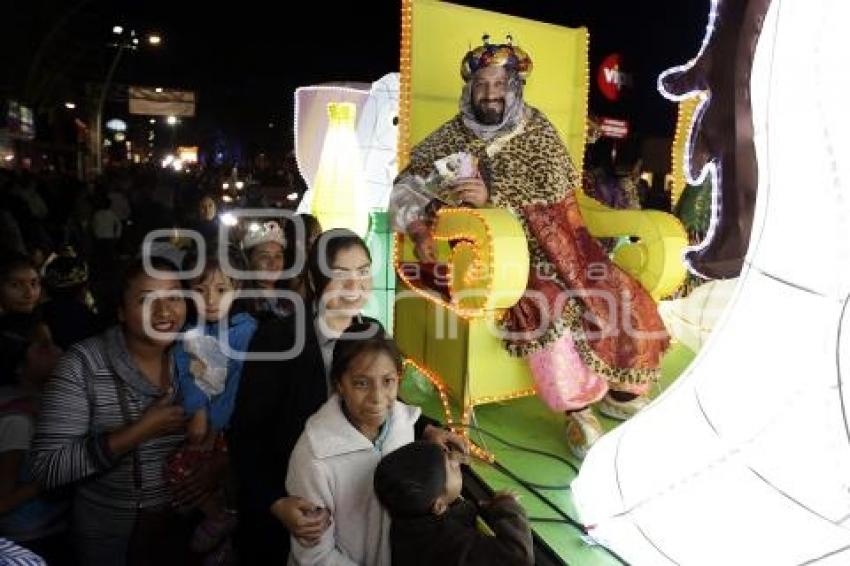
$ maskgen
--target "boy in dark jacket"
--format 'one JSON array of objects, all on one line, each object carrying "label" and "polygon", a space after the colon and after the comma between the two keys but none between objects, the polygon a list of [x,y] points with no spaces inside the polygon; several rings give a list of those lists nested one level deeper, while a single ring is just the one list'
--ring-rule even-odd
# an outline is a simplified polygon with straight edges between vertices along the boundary
[{"label": "boy in dark jacket", "polygon": [[455,453],[447,453],[439,446],[428,442],[416,441],[393,452],[382,459],[375,472],[374,483],[377,496],[392,517],[391,532],[392,564],[405,566],[432,565],[459,566],[530,565],[534,563],[532,535],[523,509],[510,493],[498,493],[482,511],[482,516],[496,536],[488,536],[476,528],[477,513],[474,506],[460,497],[462,478],[459,459]]}]

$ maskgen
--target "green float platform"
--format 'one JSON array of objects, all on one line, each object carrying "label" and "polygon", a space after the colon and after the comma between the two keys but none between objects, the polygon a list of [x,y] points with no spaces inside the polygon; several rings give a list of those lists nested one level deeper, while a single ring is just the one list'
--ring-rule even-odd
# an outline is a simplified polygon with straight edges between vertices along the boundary
[{"label": "green float platform", "polygon": [[[532,520],[532,526],[536,536],[536,551],[538,564],[565,564],[583,566],[614,566],[622,563],[603,549],[586,543],[577,529],[564,522],[563,518],[539,497],[491,465],[477,460],[471,464],[465,483],[483,485],[488,491],[513,490],[520,494],[520,500]],[[563,415],[551,412],[536,396],[476,407],[474,413],[476,426],[517,445],[557,455],[570,461],[578,468],[581,464],[570,456],[566,447]],[[494,454],[498,463],[524,481],[547,485],[568,485],[576,475],[570,467],[553,459],[515,449],[471,430],[470,437],[477,443]],[[419,405],[430,417],[443,420],[443,411],[437,395],[426,378],[409,367],[402,383],[402,397],[409,403]],[[652,390],[651,397],[656,397],[686,369],[695,355],[690,349],[675,343],[668,351],[663,361],[661,382]],[[537,490],[562,512],[575,519],[577,515],[569,489]],[[599,416],[607,431],[614,428],[619,422]]]}]

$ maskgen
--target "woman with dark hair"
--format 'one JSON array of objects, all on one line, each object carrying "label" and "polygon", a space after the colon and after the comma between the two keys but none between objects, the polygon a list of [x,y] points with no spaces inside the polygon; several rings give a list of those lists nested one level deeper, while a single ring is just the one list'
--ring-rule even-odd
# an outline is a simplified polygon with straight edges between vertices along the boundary
[{"label": "woman with dark hair", "polygon": [[[285,563],[289,553],[290,534],[306,547],[318,543],[328,524],[328,512],[316,512],[317,503],[289,495],[286,490],[285,481],[290,456],[308,418],[322,406],[333,392],[331,369],[335,343],[341,334],[356,320],[370,320],[359,315],[372,289],[371,258],[365,242],[350,230],[334,229],[320,234],[308,257],[309,299],[303,309],[297,309],[294,315],[284,319],[271,319],[261,322],[249,349],[249,354],[268,356],[266,361],[246,360],[230,431],[230,451],[238,482],[240,524],[237,531],[237,550],[245,564]],[[431,425],[428,432],[434,438],[445,439],[448,433]],[[464,445],[459,439],[452,437],[451,441]]]},{"label": "woman with dark hair", "polygon": [[346,230],[331,230],[320,235],[308,258],[309,300],[292,316],[285,318],[270,318],[262,321],[251,343],[248,354],[273,354],[276,359],[265,361],[246,360],[231,425],[229,443],[238,484],[240,522],[235,543],[243,563],[285,563],[288,557],[290,532],[306,541],[317,540],[326,525],[327,516],[307,516],[314,506],[311,502],[287,496],[284,483],[290,454],[307,420],[328,398],[330,364],[335,340],[365,305],[371,291],[371,257],[365,243],[355,234]]},{"label": "woman with dark hair", "polygon": [[[0,385],[18,383],[22,374],[35,372],[39,374],[27,377],[41,382],[49,374],[58,358],[55,354],[47,357],[48,351],[54,347],[52,338],[47,327],[43,322],[38,306],[42,295],[42,285],[36,266],[29,257],[17,254],[0,259]],[[28,355],[32,348],[40,344],[45,346],[38,356]]]},{"label": "woman with dark hair", "polygon": [[119,324],[98,335],[75,345],[63,356],[47,385],[33,445],[33,473],[41,485],[47,488],[75,484],[73,530],[81,565],[168,564],[191,564],[191,558],[186,552],[190,525],[173,511],[172,503],[194,503],[210,491],[210,474],[198,473],[172,491],[165,481],[163,471],[168,456],[184,441],[185,413],[177,403],[174,371],[170,350],[185,320],[186,308],[175,266],[165,260],[150,258],[154,273],[148,273],[142,260],[137,260],[125,270],[120,290]]},{"label": "woman with dark hair", "polygon": [[44,385],[62,352],[52,341],[47,326],[41,321],[36,308],[41,292],[40,281],[34,265],[27,256],[15,256],[0,261],[0,366],[0,537],[12,540],[35,552],[53,564],[67,563],[60,558],[66,545],[65,534],[69,501],[58,494],[46,494],[33,477],[31,463],[32,434],[39,411],[39,399]]}]

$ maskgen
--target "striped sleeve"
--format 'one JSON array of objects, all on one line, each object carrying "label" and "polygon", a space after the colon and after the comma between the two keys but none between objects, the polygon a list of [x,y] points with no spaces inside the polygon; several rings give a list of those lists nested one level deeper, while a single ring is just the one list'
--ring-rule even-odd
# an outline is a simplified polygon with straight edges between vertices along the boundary
[{"label": "striped sleeve", "polygon": [[46,566],[46,561],[38,555],[16,544],[10,540],[4,538],[0,538],[0,565],[7,566]]},{"label": "striped sleeve", "polygon": [[52,377],[46,385],[43,397],[41,414],[37,424],[33,447],[33,473],[39,483],[49,489],[79,480],[112,466],[114,458],[108,449],[105,435],[91,434],[90,417],[90,401],[86,386],[86,379],[91,379],[91,365],[87,362],[85,350],[73,347],[59,361]]}]

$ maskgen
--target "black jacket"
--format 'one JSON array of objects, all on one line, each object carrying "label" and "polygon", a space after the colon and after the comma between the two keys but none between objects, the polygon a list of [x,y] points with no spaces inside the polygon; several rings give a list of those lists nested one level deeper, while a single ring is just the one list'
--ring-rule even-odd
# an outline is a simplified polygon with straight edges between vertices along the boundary
[{"label": "black jacket", "polygon": [[481,514],[496,536],[490,536],[479,531],[476,526],[476,509],[471,503],[461,500],[455,503],[442,516],[430,515],[412,518],[392,517],[391,529],[392,565],[397,566],[521,566],[534,564],[533,540],[524,510],[512,497],[502,496],[495,498],[487,507],[483,508]]},{"label": "black jacket", "polygon": [[274,501],[286,495],[284,485],[290,453],[304,428],[307,418],[317,411],[328,398],[324,365],[310,312],[300,328],[296,329],[297,317],[269,318],[260,324],[251,342],[249,353],[268,352],[282,353],[292,348],[299,332],[303,337],[303,349],[300,354],[287,360],[259,361],[245,361],[230,430],[231,457],[239,478],[241,502],[248,507],[267,511]]},{"label": "black jacket", "polygon": [[236,477],[240,528],[236,542],[244,563],[253,563],[252,558],[285,562],[289,549],[289,532],[270,512],[271,503],[286,495],[285,482],[290,454],[303,429],[308,417],[315,413],[328,398],[324,364],[314,328],[312,313],[308,310],[304,319],[294,316],[283,318],[269,318],[261,322],[251,342],[249,352],[284,352],[296,346],[299,333],[304,341],[300,354],[287,360],[245,362],[228,438],[231,459]]}]

